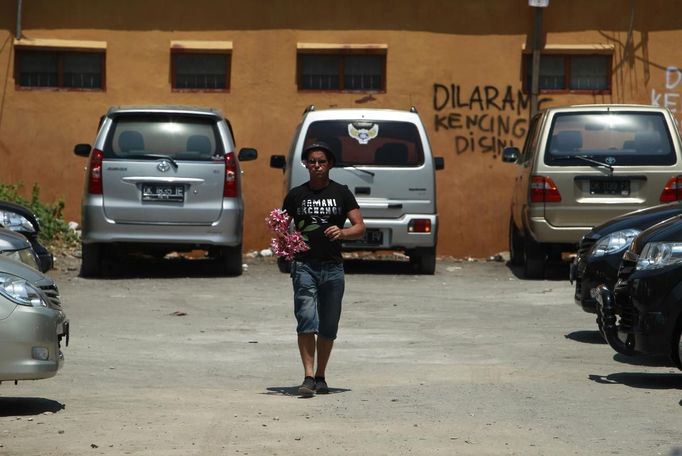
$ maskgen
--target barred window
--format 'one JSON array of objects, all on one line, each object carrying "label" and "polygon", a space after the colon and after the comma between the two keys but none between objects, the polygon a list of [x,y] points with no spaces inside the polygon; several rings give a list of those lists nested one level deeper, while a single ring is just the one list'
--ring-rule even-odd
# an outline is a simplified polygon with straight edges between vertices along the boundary
[{"label": "barred window", "polygon": [[[540,59],[539,88],[541,92],[581,91],[598,92],[610,92],[611,88],[610,78],[611,74],[611,55],[597,54],[586,55],[580,54],[568,54],[564,55],[550,54],[543,54]],[[530,92],[532,77],[532,55],[525,53],[524,60],[524,90]]]},{"label": "barred window", "polygon": [[38,50],[16,49],[16,82],[19,87],[34,88],[46,87],[53,88],[88,89],[100,90],[104,88],[104,66],[105,56],[104,52],[48,50]]},{"label": "barred window", "polygon": [[376,53],[358,52],[298,52],[298,76],[297,81],[299,90],[364,91],[384,91],[386,87],[385,78],[386,56],[385,52]]},{"label": "barred window", "polygon": [[229,89],[230,81],[231,54],[227,52],[215,52],[211,53],[193,52],[180,52],[174,51],[172,54],[172,88],[183,90],[203,90],[207,91],[216,90],[220,91]]}]

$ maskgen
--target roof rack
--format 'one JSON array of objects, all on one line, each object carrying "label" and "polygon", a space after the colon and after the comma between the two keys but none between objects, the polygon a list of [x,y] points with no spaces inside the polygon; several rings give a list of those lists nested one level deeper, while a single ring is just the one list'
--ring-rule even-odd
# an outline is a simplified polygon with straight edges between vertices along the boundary
[{"label": "roof rack", "polygon": [[308,113],[308,112],[315,111],[315,106],[311,104],[307,107],[305,109],[303,113],[304,115]]},{"label": "roof rack", "polygon": [[415,106],[411,106],[410,108],[410,112],[415,113],[417,113],[417,110]]}]

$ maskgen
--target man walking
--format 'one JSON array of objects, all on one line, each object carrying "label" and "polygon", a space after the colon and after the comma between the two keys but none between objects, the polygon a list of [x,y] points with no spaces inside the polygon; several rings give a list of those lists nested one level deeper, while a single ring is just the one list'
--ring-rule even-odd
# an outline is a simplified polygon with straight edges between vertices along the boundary
[{"label": "man walking", "polygon": [[[315,392],[322,394],[329,393],[325,372],[337,334],[345,283],[340,241],[360,238],[366,229],[356,199],[347,187],[329,179],[329,173],[335,162],[334,152],[327,143],[317,142],[306,147],[302,154],[302,159],[308,170],[310,177],[309,181],[291,190],[284,199],[283,208],[294,219],[295,225],[303,230],[308,238],[309,250],[297,254],[291,266],[291,274],[294,292],[294,308],[297,321],[298,345],[304,371],[304,380],[299,389],[299,395],[310,398]],[[344,229],[346,219],[350,220],[351,226]]]}]

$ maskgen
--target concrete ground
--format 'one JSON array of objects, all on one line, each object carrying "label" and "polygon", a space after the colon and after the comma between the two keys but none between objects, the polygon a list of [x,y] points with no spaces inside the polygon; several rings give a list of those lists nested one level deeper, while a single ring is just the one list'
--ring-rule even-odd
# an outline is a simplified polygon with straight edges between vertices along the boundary
[{"label": "concrete ground", "polygon": [[0,455],[291,455],[295,454],[346,455],[682,455],[681,420],[682,374],[659,359],[622,357],[601,341],[593,317],[573,304],[572,289],[562,269],[547,281],[523,281],[503,262],[440,261],[435,276],[414,276],[402,262],[349,262],[341,329],[327,374],[332,394],[302,400],[295,394],[303,375],[297,351],[289,279],[268,259],[252,259],[242,277],[226,278],[214,274],[212,264],[200,261],[117,264],[106,279],[88,280],[77,277],[77,260],[60,258],[52,275],[57,279],[73,332],[64,367],[54,379],[0,385]]}]

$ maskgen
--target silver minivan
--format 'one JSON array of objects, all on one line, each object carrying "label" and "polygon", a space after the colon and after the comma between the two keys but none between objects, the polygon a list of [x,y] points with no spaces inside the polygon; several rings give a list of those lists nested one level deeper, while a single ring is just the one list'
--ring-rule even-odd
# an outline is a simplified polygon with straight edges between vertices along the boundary
[{"label": "silver minivan", "polygon": [[509,236],[511,264],[524,265],[524,274],[530,278],[543,278],[547,261],[559,258],[563,252],[575,251],[582,236],[593,227],[624,213],[658,204],[682,199],[682,149],[674,115],[665,108],[642,105],[601,104],[551,107],[542,111],[532,118],[523,149],[508,148],[503,151],[503,161],[517,164],[510,211]]},{"label": "silver minivan", "polygon": [[242,269],[242,229],[244,207],[242,198],[240,162],[257,158],[256,149],[245,148],[235,155],[235,144],[230,125],[220,111],[206,108],[162,106],[112,107],[101,120],[94,146],[79,143],[73,151],[79,156],[89,156],[82,203],[82,276],[94,276],[100,273],[103,260],[126,247],[141,248],[163,255],[170,251],[205,249],[219,260],[224,272],[229,275],[239,275]]},{"label": "silver minivan", "polygon": [[364,109],[333,109],[317,110],[311,106],[305,110],[302,120],[296,129],[288,156],[272,155],[270,167],[284,169],[286,191],[309,180],[309,174],[301,159],[302,150],[313,142],[322,141],[330,145],[334,151],[336,160],[330,174],[332,180],[347,185],[354,194],[360,206],[367,231],[362,239],[343,243],[343,250],[390,250],[405,251],[416,271],[425,274],[433,274],[435,270],[438,223],[436,199],[435,171],[444,167],[444,158],[433,156],[424,126],[416,110]]}]

